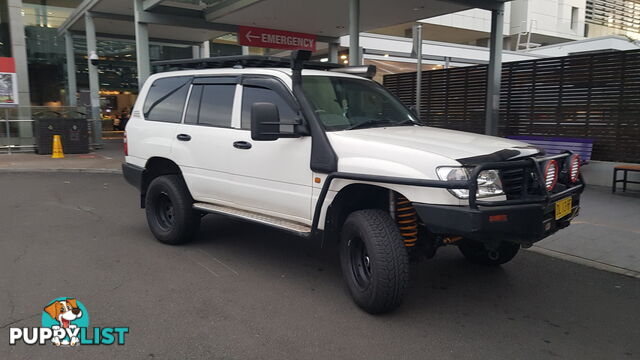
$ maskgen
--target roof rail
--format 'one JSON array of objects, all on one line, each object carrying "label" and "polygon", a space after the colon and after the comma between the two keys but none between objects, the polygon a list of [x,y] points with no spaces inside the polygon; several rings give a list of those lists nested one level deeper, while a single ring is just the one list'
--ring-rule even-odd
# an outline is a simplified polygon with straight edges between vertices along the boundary
[{"label": "roof rail", "polygon": [[[289,57],[281,57],[254,55],[239,55],[237,56],[225,56],[196,59],[186,59],[155,61],[150,64],[156,68],[156,72],[161,72],[192,69],[231,68],[235,67],[246,68],[284,67],[291,68],[293,60]],[[352,74],[372,78],[375,74],[375,66],[371,65],[367,66],[353,66],[351,67],[329,62],[311,61],[307,60],[302,62],[304,69],[328,70]]]}]

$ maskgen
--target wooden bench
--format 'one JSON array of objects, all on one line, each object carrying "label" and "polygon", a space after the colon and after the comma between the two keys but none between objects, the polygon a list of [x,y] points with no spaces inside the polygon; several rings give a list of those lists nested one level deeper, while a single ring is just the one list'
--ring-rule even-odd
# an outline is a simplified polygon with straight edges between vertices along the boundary
[{"label": "wooden bench", "polygon": [[[640,184],[640,181],[634,181],[628,180],[628,171],[635,172],[640,172],[640,165],[618,165],[614,167],[613,176],[612,193],[616,193],[617,183],[623,183],[622,188],[625,193],[628,183],[635,184]],[[617,174],[619,171],[623,171],[623,178],[619,180],[617,178]]]},{"label": "wooden bench", "polygon": [[593,140],[589,139],[557,137],[533,136],[507,136],[507,138],[528,143],[537,147],[544,149],[547,155],[553,155],[561,153],[568,150],[580,156],[583,164],[585,164],[589,162],[591,158],[593,145]]}]

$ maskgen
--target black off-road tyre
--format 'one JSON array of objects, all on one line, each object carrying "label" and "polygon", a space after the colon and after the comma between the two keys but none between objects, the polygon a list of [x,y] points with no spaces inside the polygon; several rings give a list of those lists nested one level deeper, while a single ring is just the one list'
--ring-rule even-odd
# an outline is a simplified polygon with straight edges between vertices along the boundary
[{"label": "black off-road tyre", "polygon": [[199,230],[201,216],[198,211],[193,210],[193,200],[188,191],[183,179],[178,175],[164,175],[153,179],[147,190],[145,202],[146,215],[148,224],[151,231],[158,240],[163,243],[173,245],[183,244],[193,239]]},{"label": "black off-road tyre", "polygon": [[342,272],[352,297],[358,306],[367,312],[373,314],[388,312],[397,308],[401,303],[407,288],[409,279],[409,258],[401,236],[395,223],[385,211],[373,209],[355,211],[349,215],[342,228],[340,243],[340,255]]},{"label": "black off-road tyre", "polygon": [[473,263],[489,266],[498,266],[506,263],[513,259],[519,251],[520,245],[516,243],[506,241],[502,241],[495,250],[489,250],[480,242],[467,239],[460,240],[458,247],[461,252],[467,260]]}]

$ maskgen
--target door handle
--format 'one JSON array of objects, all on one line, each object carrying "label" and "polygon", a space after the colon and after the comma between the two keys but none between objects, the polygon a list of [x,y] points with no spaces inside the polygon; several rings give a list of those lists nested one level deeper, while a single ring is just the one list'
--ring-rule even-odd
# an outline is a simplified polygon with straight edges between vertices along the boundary
[{"label": "door handle", "polygon": [[244,141],[237,141],[233,143],[233,145],[234,147],[240,149],[251,149],[252,145],[250,142]]},{"label": "door handle", "polygon": [[191,136],[187,134],[178,134],[177,137],[178,140],[183,141],[189,141],[191,140]]}]

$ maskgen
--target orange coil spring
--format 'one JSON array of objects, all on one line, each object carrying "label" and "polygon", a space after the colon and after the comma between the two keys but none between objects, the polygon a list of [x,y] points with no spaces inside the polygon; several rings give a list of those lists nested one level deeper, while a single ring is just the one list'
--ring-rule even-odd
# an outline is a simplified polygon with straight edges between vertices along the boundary
[{"label": "orange coil spring", "polygon": [[417,215],[415,210],[408,199],[403,196],[396,194],[396,205],[395,203],[396,221],[398,226],[406,247],[413,247],[416,245],[418,232]]}]

